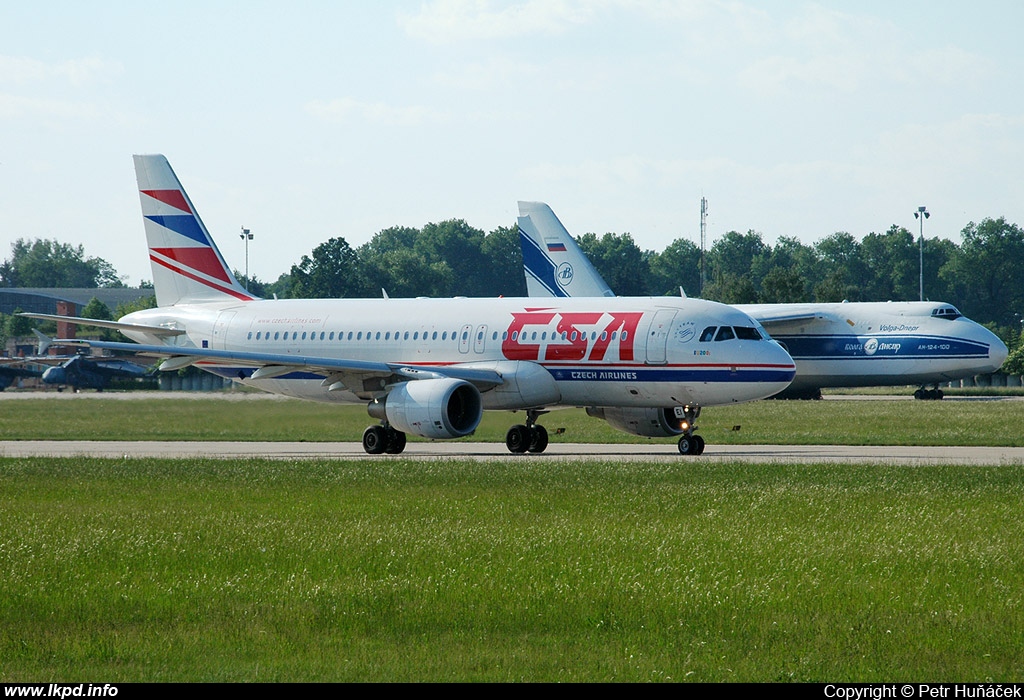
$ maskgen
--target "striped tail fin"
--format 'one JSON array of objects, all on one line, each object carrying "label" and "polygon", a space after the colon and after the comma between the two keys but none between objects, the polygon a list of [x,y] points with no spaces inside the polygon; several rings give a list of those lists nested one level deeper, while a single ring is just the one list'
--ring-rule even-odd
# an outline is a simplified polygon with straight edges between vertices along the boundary
[{"label": "striped tail fin", "polygon": [[235,300],[249,301],[255,299],[235,279],[167,160],[163,155],[133,155],[158,307],[172,306],[177,304]]}]

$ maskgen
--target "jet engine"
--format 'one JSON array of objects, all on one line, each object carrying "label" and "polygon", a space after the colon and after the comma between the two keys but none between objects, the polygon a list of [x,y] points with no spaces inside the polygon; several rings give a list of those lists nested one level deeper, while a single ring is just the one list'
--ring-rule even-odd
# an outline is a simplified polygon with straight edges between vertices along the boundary
[{"label": "jet engine", "polygon": [[[647,437],[667,437],[679,435],[686,431],[685,420],[682,416],[682,409],[670,408],[626,408],[604,407],[589,407],[585,410],[589,416],[605,420],[615,429],[632,434]],[[681,412],[679,416],[675,415],[677,411]]]},{"label": "jet engine", "polygon": [[395,386],[384,399],[372,401],[367,410],[372,417],[387,421],[394,429],[427,438],[444,439],[462,437],[474,432],[482,417],[482,401],[479,391],[468,381],[450,378],[406,381]]}]

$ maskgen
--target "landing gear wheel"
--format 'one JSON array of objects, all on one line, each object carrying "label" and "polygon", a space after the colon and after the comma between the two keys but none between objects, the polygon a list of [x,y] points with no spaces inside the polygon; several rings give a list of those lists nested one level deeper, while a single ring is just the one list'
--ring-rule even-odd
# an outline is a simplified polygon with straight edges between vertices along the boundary
[{"label": "landing gear wheel", "polygon": [[683,435],[678,442],[678,449],[681,455],[699,455],[703,453],[705,446],[705,441],[701,436],[695,435]]},{"label": "landing gear wheel", "polygon": [[384,452],[387,447],[388,441],[387,431],[385,427],[377,425],[366,428],[363,434],[362,441],[364,451],[368,454],[380,454]]},{"label": "landing gear wheel", "polygon": [[532,453],[542,453],[548,445],[549,440],[547,430],[541,425],[535,425],[530,428],[530,438],[528,451]]},{"label": "landing gear wheel", "polygon": [[387,442],[385,452],[389,454],[399,454],[404,451],[407,443],[407,438],[405,433],[392,428],[387,428]]},{"label": "landing gear wheel", "polygon": [[531,447],[532,438],[530,429],[523,425],[513,425],[508,431],[506,437],[506,447],[510,452],[518,454],[524,453]]}]

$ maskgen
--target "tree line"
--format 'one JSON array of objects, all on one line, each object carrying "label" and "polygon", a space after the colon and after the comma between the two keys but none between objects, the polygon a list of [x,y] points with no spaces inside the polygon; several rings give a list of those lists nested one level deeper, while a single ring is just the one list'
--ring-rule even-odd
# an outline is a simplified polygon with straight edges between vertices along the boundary
[{"label": "tree line", "polygon": [[[729,231],[702,255],[697,244],[679,237],[661,251],[641,250],[629,233],[583,234],[575,239],[616,295],[678,295],[681,286],[687,294],[732,304],[912,300],[923,298],[955,304],[965,315],[990,326],[1019,334],[1024,306],[1024,230],[1002,218],[968,224],[961,232],[961,243],[935,238],[921,242],[906,228],[894,226],[884,233],[871,233],[859,240],[847,232],[837,232],[811,245],[786,236],[771,245],[757,231]],[[305,255],[273,284],[250,280],[251,291],[283,297],[379,297],[382,289],[392,296],[523,296],[526,292],[517,228],[501,227],[487,234],[457,219],[416,228],[383,229],[364,245],[354,249],[342,238],[332,238]]]},{"label": "tree line", "polygon": [[[1020,342],[1024,305],[1024,230],[1002,218],[969,223],[960,233],[960,243],[938,238],[925,239],[924,246],[908,229],[894,225],[883,233],[869,233],[861,239],[840,231],[809,245],[787,236],[770,245],[757,231],[725,233],[704,252],[692,241],[679,237],[661,251],[641,250],[629,233],[582,234],[575,239],[615,293],[622,296],[678,295],[681,286],[687,294],[728,303],[761,303],[917,300],[923,287],[924,298],[954,304],[967,316],[993,329],[1014,349]],[[525,296],[526,288],[517,227],[500,227],[487,234],[458,218],[417,228],[397,226],[380,231],[366,244],[354,248],[342,237],[331,238],[313,249],[271,283],[235,273],[256,296],[285,298],[347,298],[387,296],[474,297]],[[15,241],[10,258],[0,265],[0,287],[124,286],[113,267],[99,258],[87,257],[82,249],[51,241]]]}]

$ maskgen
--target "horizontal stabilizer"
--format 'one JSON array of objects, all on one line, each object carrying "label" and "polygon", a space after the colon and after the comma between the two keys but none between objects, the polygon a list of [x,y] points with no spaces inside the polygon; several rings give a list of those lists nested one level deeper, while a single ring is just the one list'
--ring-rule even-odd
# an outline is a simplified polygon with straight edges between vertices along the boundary
[{"label": "horizontal stabilizer", "polygon": [[121,331],[137,331],[164,337],[171,337],[181,335],[186,331],[159,326],[150,326],[113,321],[93,319],[81,317],[64,316],[52,314],[30,313],[24,312],[17,315],[43,320],[48,320],[67,323],[113,329]]}]

